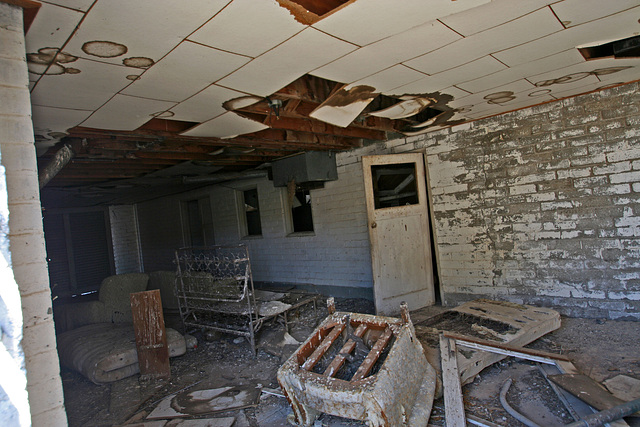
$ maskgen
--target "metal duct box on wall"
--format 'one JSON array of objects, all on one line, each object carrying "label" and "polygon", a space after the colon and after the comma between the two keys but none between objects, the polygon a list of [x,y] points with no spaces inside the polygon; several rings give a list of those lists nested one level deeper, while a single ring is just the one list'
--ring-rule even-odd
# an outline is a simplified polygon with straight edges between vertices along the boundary
[{"label": "metal duct box on wall", "polygon": [[288,182],[293,180],[298,184],[310,182],[320,182],[336,180],[338,179],[335,154],[331,152],[315,152],[307,152],[275,161],[272,164],[273,185],[277,187],[287,186]]}]

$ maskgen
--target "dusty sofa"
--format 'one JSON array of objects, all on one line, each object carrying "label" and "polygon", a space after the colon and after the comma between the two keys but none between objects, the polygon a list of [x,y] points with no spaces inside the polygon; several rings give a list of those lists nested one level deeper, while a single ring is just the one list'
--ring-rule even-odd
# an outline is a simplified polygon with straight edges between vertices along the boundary
[{"label": "dusty sofa", "polygon": [[[164,311],[172,311],[177,309],[177,301],[173,293],[175,273],[166,271],[148,273],[131,273],[111,276],[104,279],[100,287],[97,301],[90,301],[58,307],[54,316],[56,321],[58,348],[61,364],[65,367],[79,372],[95,383],[105,383],[115,381],[135,374],[139,371],[129,294],[154,289],[160,289]],[[170,357],[179,356],[186,352],[185,339],[177,330],[166,328]]]}]

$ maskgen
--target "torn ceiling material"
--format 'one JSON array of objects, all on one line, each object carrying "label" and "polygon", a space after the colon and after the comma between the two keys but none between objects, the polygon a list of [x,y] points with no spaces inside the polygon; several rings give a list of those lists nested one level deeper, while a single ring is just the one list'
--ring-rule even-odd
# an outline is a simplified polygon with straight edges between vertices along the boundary
[{"label": "torn ceiling material", "polygon": [[[92,2],[66,2],[53,0],[43,3],[25,37],[36,144],[40,155],[64,138],[87,138],[88,146],[51,181],[50,186],[82,185],[145,175],[146,169],[137,169],[126,160],[146,160],[155,170],[187,160],[203,160],[207,153],[147,149],[152,153],[108,151],[93,144],[127,139],[181,142],[212,146],[211,152],[230,144],[254,148],[298,149],[347,150],[367,140],[385,140],[389,131],[413,135],[640,79],[640,58],[636,57],[640,7],[636,1],[516,0],[431,1],[405,0],[399,4],[382,0],[269,0],[193,1],[190,8],[177,15],[172,0],[99,0]],[[280,155],[271,153],[260,159],[243,157],[217,163],[230,172],[251,168]],[[610,42],[613,55],[583,57],[577,47],[602,45]],[[445,104],[425,106],[436,92],[450,98]],[[101,165],[106,157],[118,168],[92,167],[94,161]],[[256,102],[252,105],[233,100],[243,97]],[[270,102],[280,106],[275,115]]]}]

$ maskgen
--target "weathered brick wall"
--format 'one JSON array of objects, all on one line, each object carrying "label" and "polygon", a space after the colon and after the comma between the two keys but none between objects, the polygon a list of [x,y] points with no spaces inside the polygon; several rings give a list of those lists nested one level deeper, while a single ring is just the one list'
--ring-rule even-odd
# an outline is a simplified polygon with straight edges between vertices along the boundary
[{"label": "weathered brick wall", "polygon": [[455,304],[482,296],[556,307],[564,314],[583,317],[640,318],[640,121],[638,83],[615,88],[522,110],[437,132],[378,145],[378,153],[404,152],[416,149],[426,150],[441,282],[445,304]]},{"label": "weathered brick wall", "polygon": [[[1,161],[6,173],[6,189],[0,193],[9,209],[8,231],[10,259],[14,282],[10,277],[0,283],[3,296],[17,283],[22,311],[22,348],[26,370],[26,384],[33,426],[61,426],[67,423],[57,354],[41,211],[32,122],[21,8],[0,1],[0,143]],[[25,385],[13,382],[15,369],[22,364],[12,343],[14,352],[7,363],[3,362],[0,372],[2,387],[18,401],[23,398],[17,389]],[[20,421],[25,425],[29,424],[29,419]],[[9,422],[1,413],[0,420]],[[13,337],[7,343],[18,337],[13,331]]]},{"label": "weathered brick wall", "polygon": [[136,209],[135,205],[118,205],[109,207],[109,211],[112,241],[113,243],[113,252],[116,274],[139,272],[142,270],[139,246]]}]

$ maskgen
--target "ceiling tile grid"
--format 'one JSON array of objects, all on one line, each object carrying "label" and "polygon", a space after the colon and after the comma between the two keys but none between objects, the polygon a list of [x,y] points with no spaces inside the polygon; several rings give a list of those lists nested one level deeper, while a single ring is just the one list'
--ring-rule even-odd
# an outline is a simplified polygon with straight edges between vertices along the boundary
[{"label": "ceiling tile grid", "polygon": [[383,0],[357,0],[346,7],[314,24],[314,27],[332,35],[360,46],[364,46],[393,35],[398,34],[430,21],[486,3],[490,0],[469,0],[461,1],[439,0],[430,0],[426,6],[424,0],[402,0],[402,2]]},{"label": "ceiling tile grid", "polygon": [[101,129],[126,130],[134,130],[146,123],[152,118],[159,115],[174,106],[175,103],[164,101],[141,98],[118,94],[116,95],[86,120],[82,124],[82,126]]},{"label": "ceiling tile grid", "polygon": [[185,40],[161,60],[144,73],[128,87],[123,92],[124,94],[162,100],[179,102],[186,99],[249,62],[251,58],[219,50]]},{"label": "ceiling tile grid", "polygon": [[296,21],[288,10],[282,7],[274,1],[235,0],[189,37],[190,40],[223,50],[247,56],[256,57],[278,45],[303,30],[306,26]]},{"label": "ceiling tile grid", "polygon": [[234,73],[218,82],[219,85],[258,96],[267,96],[277,91],[299,77],[336,59],[354,50],[356,46],[311,28],[307,28],[290,39],[252,61]]},{"label": "ceiling tile grid", "polygon": [[434,50],[460,39],[459,35],[438,21],[432,21],[407,31],[361,48],[325,66],[316,70],[311,74],[330,80],[351,83],[392,66],[420,55],[426,51]]},{"label": "ceiling tile grid", "polygon": [[544,8],[509,22],[460,40],[449,45],[405,63],[408,66],[428,74],[432,74],[451,69],[483,56],[490,54],[537,39],[562,30],[562,26],[550,9]]}]

